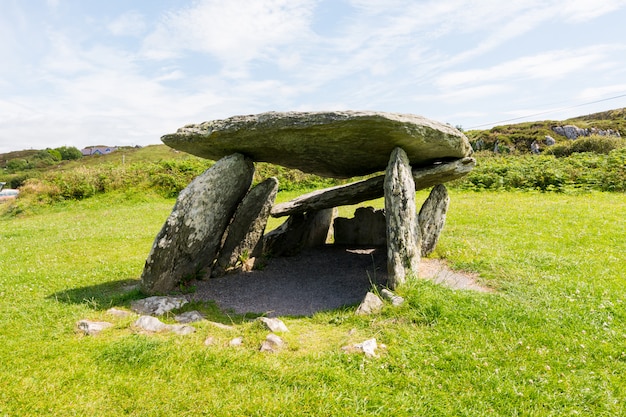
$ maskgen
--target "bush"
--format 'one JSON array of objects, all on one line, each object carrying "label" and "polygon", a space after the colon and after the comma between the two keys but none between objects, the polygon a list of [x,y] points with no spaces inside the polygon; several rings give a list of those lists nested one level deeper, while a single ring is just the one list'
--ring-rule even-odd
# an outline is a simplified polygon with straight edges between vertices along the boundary
[{"label": "bush", "polygon": [[558,144],[546,149],[545,153],[559,157],[563,157],[571,155],[574,153],[581,153],[590,152],[598,154],[608,154],[613,150],[622,148],[626,146],[626,141],[620,137],[610,136],[603,136],[593,135],[588,137],[582,137],[573,141]]},{"label": "bush", "polygon": [[62,147],[56,148],[55,150],[59,152],[62,160],[75,160],[79,159],[83,156],[81,151],[75,147],[70,147],[64,146]]}]

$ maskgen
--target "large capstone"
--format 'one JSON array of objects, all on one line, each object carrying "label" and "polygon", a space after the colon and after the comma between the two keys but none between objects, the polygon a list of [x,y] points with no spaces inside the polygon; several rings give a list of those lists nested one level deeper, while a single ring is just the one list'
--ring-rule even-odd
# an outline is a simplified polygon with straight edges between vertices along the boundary
[{"label": "large capstone", "polygon": [[400,148],[396,148],[391,155],[385,177],[385,210],[387,222],[387,264],[389,285],[392,289],[405,282],[407,277],[413,274],[417,274],[420,261],[421,243],[420,229],[418,223],[415,202],[415,187],[411,173],[411,169],[406,153]]},{"label": "large capstone", "polygon": [[151,294],[168,292],[183,281],[191,279],[207,272],[206,268],[212,264],[220,247],[223,234],[233,215],[237,206],[251,185],[254,169],[252,161],[240,154],[233,154],[220,160],[210,168],[191,182],[180,194],[172,211],[155,240],[141,276],[143,290]]},{"label": "large capstone", "polygon": [[414,167],[430,166],[434,163],[459,159],[472,155],[472,148],[465,135],[453,127],[416,115],[379,112],[353,111],[338,111],[334,112],[271,112],[254,115],[238,116],[181,127],[176,133],[163,136],[162,141],[169,146],[208,159],[218,159],[236,152],[241,153],[256,161],[268,162],[324,176],[343,178],[367,174],[384,170],[393,148],[400,147],[406,152],[410,164]]}]

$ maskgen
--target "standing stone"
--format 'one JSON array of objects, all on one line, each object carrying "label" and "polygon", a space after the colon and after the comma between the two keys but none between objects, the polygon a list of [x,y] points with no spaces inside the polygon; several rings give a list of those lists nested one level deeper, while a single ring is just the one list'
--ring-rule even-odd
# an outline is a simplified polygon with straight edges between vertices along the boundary
[{"label": "standing stone", "polygon": [[400,148],[395,148],[391,155],[385,175],[385,210],[387,221],[387,263],[389,286],[393,289],[406,281],[407,275],[417,274],[420,261],[421,245],[420,231],[417,219],[415,204],[415,187],[408,159],[405,152]]},{"label": "standing stone", "polygon": [[264,247],[263,252],[274,256],[293,256],[299,253],[304,249],[324,245],[331,230],[333,220],[338,210],[336,209],[327,209],[318,211],[292,215],[280,226],[264,236]]},{"label": "standing stone", "polygon": [[262,238],[278,189],[278,180],[273,177],[267,179],[250,190],[239,205],[231,222],[227,229],[224,241],[215,265],[212,270],[212,277],[222,276],[229,268],[234,268],[238,262],[257,257],[262,254],[263,246]]},{"label": "standing stone", "polygon": [[425,257],[432,253],[435,248],[441,233],[445,224],[447,210],[448,210],[450,199],[446,188],[443,184],[439,184],[432,189],[430,194],[422,206],[419,213],[418,218],[422,238],[421,243],[421,256]]},{"label": "standing stone", "polygon": [[386,246],[386,222],[383,210],[376,210],[372,207],[360,207],[355,210],[353,219],[341,218],[334,219],[334,240],[335,244],[342,245],[374,246]]},{"label": "standing stone", "polygon": [[147,259],[141,279],[143,290],[152,294],[170,291],[182,281],[194,278],[205,271],[212,263],[220,246],[223,234],[237,206],[251,185],[254,169],[252,161],[239,154],[233,154],[222,159],[194,180],[180,194],[172,211],[155,240],[151,251]]}]

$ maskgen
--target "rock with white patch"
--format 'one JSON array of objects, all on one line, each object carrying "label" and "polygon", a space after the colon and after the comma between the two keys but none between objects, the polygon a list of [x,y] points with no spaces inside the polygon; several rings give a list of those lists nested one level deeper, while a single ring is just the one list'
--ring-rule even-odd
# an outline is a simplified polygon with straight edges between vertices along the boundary
[{"label": "rock with white patch", "polygon": [[155,240],[145,264],[141,279],[143,290],[150,294],[165,293],[172,290],[180,283],[207,273],[216,256],[221,244],[223,235],[239,203],[251,185],[254,169],[252,161],[240,154],[233,154],[223,158],[202,174],[194,179],[180,194],[172,211]]},{"label": "rock with white patch", "polygon": [[144,299],[136,300],[131,302],[131,310],[138,314],[159,316],[175,309],[180,308],[188,302],[187,298],[180,296],[153,296]]}]

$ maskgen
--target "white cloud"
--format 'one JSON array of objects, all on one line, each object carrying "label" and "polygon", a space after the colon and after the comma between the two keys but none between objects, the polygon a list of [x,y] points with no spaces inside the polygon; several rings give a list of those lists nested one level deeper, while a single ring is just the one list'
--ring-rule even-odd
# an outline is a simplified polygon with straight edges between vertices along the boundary
[{"label": "white cloud", "polygon": [[109,23],[108,28],[113,35],[120,36],[138,36],[144,33],[147,27],[145,19],[143,15],[136,11],[130,11],[121,15],[111,22]]},{"label": "white cloud", "polygon": [[244,64],[255,58],[262,58],[268,54],[279,55],[273,49],[300,41],[307,37],[314,0],[267,0],[250,2],[246,0],[231,0],[227,2],[216,0],[206,0],[195,4],[190,8],[169,14],[159,26],[145,41],[145,54],[149,57],[159,59],[179,56],[184,51],[193,51],[211,54],[228,67],[236,67]]},{"label": "white cloud", "polygon": [[456,71],[444,73],[436,79],[436,85],[443,90],[464,85],[478,84],[498,80],[518,81],[524,79],[553,79],[562,77],[570,73],[590,69],[597,70],[601,66],[610,64],[609,57],[614,48],[607,46],[597,46],[578,50],[550,51],[535,55],[523,57],[485,68],[463,71]]},{"label": "white cloud", "polygon": [[565,19],[574,22],[579,22],[591,20],[600,16],[614,11],[626,5],[626,0],[569,0],[565,2],[560,2],[559,7],[561,8],[561,12]]},{"label": "white cloud", "polygon": [[617,84],[594,87],[585,88],[578,94],[578,98],[582,100],[592,100],[605,99],[611,96],[617,96],[626,94],[626,84]]}]

